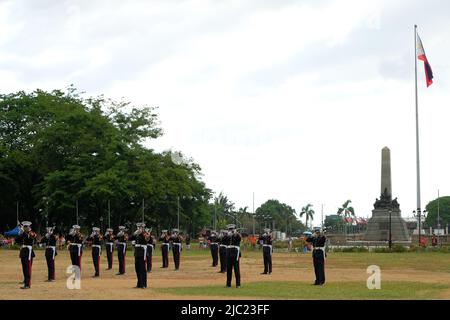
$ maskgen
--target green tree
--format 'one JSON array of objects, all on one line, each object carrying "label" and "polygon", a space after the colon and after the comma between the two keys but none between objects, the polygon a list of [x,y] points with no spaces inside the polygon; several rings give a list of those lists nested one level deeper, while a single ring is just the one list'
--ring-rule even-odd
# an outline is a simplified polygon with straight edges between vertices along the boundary
[{"label": "green tree", "polygon": [[337,214],[342,217],[343,214],[345,219],[351,217],[356,218],[354,208],[350,206],[351,200],[347,200],[342,206],[343,207],[338,208]]},{"label": "green tree", "polygon": [[144,146],[144,142],[160,137],[163,132],[159,125],[155,107],[135,107],[126,102],[115,102],[102,96],[84,99],[74,88],[70,87],[66,91],[56,90],[49,92],[38,90],[30,93],[20,92],[0,95],[0,203],[2,210],[0,217],[0,229],[15,225],[17,200],[20,208],[20,220],[31,220],[36,230],[47,224],[68,227],[75,222],[75,202],[79,204],[80,223],[86,228],[99,224],[100,219],[107,221],[107,203],[111,203],[111,225],[127,224],[132,228],[134,223],[142,219],[142,199],[145,199],[145,221],[157,229],[175,227],[178,219],[178,199],[180,199],[180,225],[190,231],[201,227],[210,218],[208,207],[211,192],[201,180],[201,168],[189,158],[182,162],[174,161],[170,151],[158,153]]},{"label": "green tree", "polygon": [[[275,222],[275,229],[280,230],[288,230],[293,232],[291,233],[299,233],[304,231],[305,227],[297,218],[295,210],[290,206],[284,203],[280,203],[278,200],[272,199],[268,200],[255,210],[255,216],[257,223],[258,221],[257,228],[261,233],[263,226],[267,223],[271,223]],[[249,224],[248,230],[252,230]]]},{"label": "green tree", "polygon": [[[442,229],[449,224],[450,220],[450,196],[439,197],[439,211],[440,223]],[[426,209],[428,213],[426,219],[426,224],[429,226],[436,227],[438,223],[437,219],[438,217],[438,199],[434,199],[436,200],[431,201],[426,205]]]},{"label": "green tree", "polygon": [[220,192],[218,196],[214,197],[213,202],[208,205],[209,209],[210,221],[209,225],[204,225],[210,227],[214,227],[214,220],[216,220],[216,226],[218,229],[222,229],[226,227],[226,225],[232,223],[236,223],[234,211],[235,205],[223,192]]},{"label": "green tree", "polygon": [[312,208],[313,205],[311,204],[307,204],[306,206],[302,207],[300,214],[300,217],[305,216],[305,226],[308,227],[308,221],[313,219],[315,212]]}]

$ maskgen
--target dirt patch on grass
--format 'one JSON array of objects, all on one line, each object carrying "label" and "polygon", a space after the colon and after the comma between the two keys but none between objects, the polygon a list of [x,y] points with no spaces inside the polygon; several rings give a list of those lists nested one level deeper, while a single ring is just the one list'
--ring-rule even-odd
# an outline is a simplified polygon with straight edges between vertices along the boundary
[{"label": "dirt patch on grass", "polygon": [[[66,286],[66,280],[70,274],[66,274],[66,269],[70,264],[70,259],[67,251],[60,251],[56,259],[56,282],[50,283],[45,282],[47,275],[47,269],[43,250],[38,250],[33,264],[32,285],[31,290],[20,290],[19,282],[23,279],[18,251],[8,250],[0,250],[0,299],[159,299],[226,299],[220,296],[182,296],[170,293],[159,292],[158,288],[195,287],[216,285],[225,287],[226,275],[218,273],[219,269],[211,266],[211,258],[208,252],[182,255],[181,271],[174,271],[173,261],[171,259],[168,269],[161,269],[161,258],[159,254],[153,258],[153,272],[148,275],[148,289],[135,289],[136,279],[134,268],[134,258],[131,252],[127,253],[127,274],[122,276],[116,276],[118,266],[116,256],[114,261],[113,270],[104,270],[106,265],[106,257],[102,254],[100,278],[92,278],[94,271],[90,250],[86,248],[82,261],[82,275],[81,290],[69,290]],[[275,253],[273,257],[274,262],[272,275],[260,275],[263,270],[261,253],[257,252],[245,252],[241,264],[242,287],[251,282],[294,281],[309,283],[314,281],[314,274],[310,255],[291,253]],[[348,268],[348,256],[341,254],[327,260],[327,281],[332,283],[358,281],[365,283],[368,276],[364,262],[365,256],[351,255],[356,267]],[[450,273],[431,270],[427,271],[415,269],[411,267],[394,266],[382,271],[382,281],[410,281],[426,283],[445,283],[450,284]],[[450,290],[445,290],[441,294],[442,299],[450,299]],[[344,256],[346,261],[345,266],[341,266],[339,261]],[[428,259],[425,254],[422,259]]]}]

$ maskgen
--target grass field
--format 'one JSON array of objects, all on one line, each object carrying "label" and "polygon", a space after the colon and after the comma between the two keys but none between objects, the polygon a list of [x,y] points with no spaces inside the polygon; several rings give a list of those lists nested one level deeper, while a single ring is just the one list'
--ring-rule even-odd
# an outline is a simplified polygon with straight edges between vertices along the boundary
[{"label": "grass field", "polygon": [[[20,262],[17,250],[0,250],[0,299],[238,299],[450,299],[450,254],[434,252],[424,253],[330,253],[326,261],[326,270],[327,284],[322,287],[311,286],[314,276],[310,254],[276,252],[273,256],[273,275],[259,275],[262,270],[262,254],[258,251],[243,252],[241,263],[242,284],[240,288],[225,288],[225,275],[218,273],[218,268],[211,267],[210,251],[194,249],[190,251],[183,250],[180,271],[174,271],[172,256],[168,269],[161,269],[161,257],[158,251],[153,259],[153,272],[148,275],[148,289],[135,289],[136,281],[133,252],[127,252],[127,274],[123,276],[116,276],[118,265],[115,251],[113,270],[105,271],[106,255],[101,256],[101,278],[91,278],[94,272],[90,249],[84,251],[82,262],[82,281],[80,290],[69,290],[66,286],[66,280],[69,275],[65,273],[70,261],[67,250],[60,251],[56,259],[56,282],[50,283],[45,282],[47,270],[43,250],[37,250],[33,265],[32,286],[30,290],[19,290],[22,274]],[[369,290],[366,286],[366,281],[369,275],[365,271],[369,265],[378,265],[381,270],[381,290]]]}]

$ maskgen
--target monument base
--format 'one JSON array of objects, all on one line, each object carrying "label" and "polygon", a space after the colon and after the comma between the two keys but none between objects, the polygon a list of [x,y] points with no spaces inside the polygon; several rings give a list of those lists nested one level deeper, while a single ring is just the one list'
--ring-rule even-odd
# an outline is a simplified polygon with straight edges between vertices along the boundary
[{"label": "monument base", "polygon": [[399,208],[392,210],[391,215],[391,225],[389,222],[389,210],[384,208],[380,208],[372,210],[372,218],[368,221],[367,230],[364,236],[363,241],[389,241],[389,236],[390,224],[391,226],[391,238],[393,242],[407,242],[411,241],[405,222],[401,217]]}]

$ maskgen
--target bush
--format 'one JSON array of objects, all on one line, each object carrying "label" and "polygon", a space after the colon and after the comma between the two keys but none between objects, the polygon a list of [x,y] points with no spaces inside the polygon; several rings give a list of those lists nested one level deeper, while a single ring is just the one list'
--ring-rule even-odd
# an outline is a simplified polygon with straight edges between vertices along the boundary
[{"label": "bush", "polygon": [[392,251],[393,252],[407,252],[408,250],[408,248],[402,245],[394,245],[393,244],[391,252]]},{"label": "bush", "polygon": [[351,247],[335,248],[331,251],[336,252],[367,252],[370,250],[367,247],[359,246],[355,247]]}]

